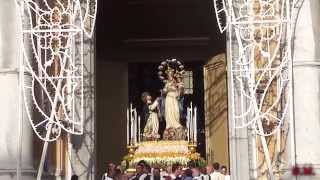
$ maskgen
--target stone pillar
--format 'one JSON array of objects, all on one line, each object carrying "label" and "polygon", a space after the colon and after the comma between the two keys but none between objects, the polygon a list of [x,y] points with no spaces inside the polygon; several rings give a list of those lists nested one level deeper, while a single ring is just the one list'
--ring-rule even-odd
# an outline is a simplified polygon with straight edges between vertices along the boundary
[{"label": "stone pillar", "polygon": [[[84,95],[83,124],[84,122],[83,131],[83,135],[70,135],[69,152],[70,150],[70,162],[68,162],[69,169],[67,171],[66,179],[70,179],[71,176],[75,174],[79,176],[79,180],[94,180],[96,172],[96,144],[95,146],[96,139],[96,135],[95,128],[96,130],[95,111],[95,91],[96,93],[95,84],[95,43],[93,39],[91,40],[85,37],[84,44],[84,50],[83,54],[84,62],[84,81]],[[77,44],[74,48],[80,48]]]},{"label": "stone pillar", "polygon": [[[19,78],[19,59],[22,54],[21,48],[19,48],[21,39],[21,29],[16,6],[14,0],[0,0],[0,81],[1,85],[0,92],[0,124],[1,128],[0,133],[0,180],[12,180],[17,179],[17,171],[22,173],[18,176],[20,180],[28,180],[34,179],[35,172],[33,168],[32,137],[31,127],[30,127],[24,107],[19,104]],[[19,108],[22,108],[20,113]]]},{"label": "stone pillar", "polygon": [[320,1],[316,0],[305,0],[298,17],[295,34],[293,67],[294,75],[294,105],[295,127],[295,136],[296,158],[297,164],[314,164],[317,171],[318,177],[316,179],[320,177],[320,145],[319,141],[320,137]]}]

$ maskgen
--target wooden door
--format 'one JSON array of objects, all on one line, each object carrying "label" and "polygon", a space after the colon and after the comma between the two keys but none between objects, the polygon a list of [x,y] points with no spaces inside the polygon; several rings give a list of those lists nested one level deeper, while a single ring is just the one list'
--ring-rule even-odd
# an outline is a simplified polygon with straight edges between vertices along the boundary
[{"label": "wooden door", "polygon": [[220,54],[208,60],[208,61],[204,67],[204,86],[205,102],[204,100],[205,108],[205,119],[206,141],[206,150],[208,163],[218,162],[222,165],[229,167],[228,137],[228,130],[227,93],[227,76],[226,69],[225,54]]}]

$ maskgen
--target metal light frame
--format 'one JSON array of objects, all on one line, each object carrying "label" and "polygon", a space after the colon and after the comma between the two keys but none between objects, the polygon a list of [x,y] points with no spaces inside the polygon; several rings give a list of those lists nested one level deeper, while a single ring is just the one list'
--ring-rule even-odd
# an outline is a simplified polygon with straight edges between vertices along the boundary
[{"label": "metal light frame", "polygon": [[[84,52],[83,47],[85,34],[89,39],[93,35],[97,9],[97,0],[15,0],[20,13],[22,30],[22,36],[21,47],[23,48],[24,56],[20,61],[20,90],[23,91],[25,109],[34,132],[41,140],[45,141],[38,173],[37,179],[41,179],[48,143],[57,140],[60,136],[63,129],[66,133],[82,135],[83,131],[83,89],[83,58]],[[80,46],[80,52],[76,50],[76,46]],[[38,117],[32,116],[36,110]]]},{"label": "metal light frame", "polygon": [[[293,105],[292,82],[292,38],[294,30],[294,25],[296,6],[298,1],[286,0],[213,0],[218,24],[221,33],[227,30],[228,46],[230,47],[229,56],[230,57],[229,66],[231,101],[231,128],[246,128],[253,129],[260,138],[268,168],[270,178],[274,179],[275,177],[266,139],[266,137],[279,133],[283,129],[284,125],[288,126],[292,137],[293,137]],[[266,103],[270,92],[275,89],[271,103]],[[274,122],[274,126],[267,130],[264,126]],[[256,58],[263,59],[263,64],[259,66]],[[277,44],[273,48],[269,48],[271,43]],[[291,145],[291,154],[295,150]],[[276,116],[271,112],[277,112]],[[294,158],[294,154],[290,155]]]}]

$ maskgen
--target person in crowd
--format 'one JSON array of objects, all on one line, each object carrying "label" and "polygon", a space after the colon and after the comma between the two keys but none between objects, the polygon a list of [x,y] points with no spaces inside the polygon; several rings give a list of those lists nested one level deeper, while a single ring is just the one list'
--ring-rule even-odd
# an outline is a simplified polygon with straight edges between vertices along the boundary
[{"label": "person in crowd", "polygon": [[200,180],[201,180],[200,173],[200,169],[197,167],[193,167],[192,169],[191,167],[193,179]]},{"label": "person in crowd", "polygon": [[182,168],[180,164],[175,164],[173,165],[172,166],[172,170],[173,174],[172,172],[171,177],[173,180],[181,180],[182,174]]},{"label": "person in crowd", "polygon": [[211,175],[214,171],[213,165],[209,163],[208,165],[207,163],[206,169],[206,173],[205,180],[211,180]]},{"label": "person in crowd", "polygon": [[210,180],[206,178],[209,176],[207,176],[206,167],[201,167],[199,168],[200,170],[200,176],[201,178],[199,179],[204,180]]},{"label": "person in crowd", "polygon": [[136,166],[136,175],[131,178],[131,180],[150,180],[150,177],[148,177],[147,170],[146,171],[147,167],[146,169],[147,164],[146,162],[142,160],[143,161],[138,162]]},{"label": "person in crowd", "polygon": [[122,170],[121,166],[116,166],[115,171],[114,178],[112,179],[117,180],[121,180],[125,179],[124,176],[124,174]]},{"label": "person in crowd", "polygon": [[220,164],[217,162],[216,161],[213,165],[213,171],[210,175],[210,180],[224,180],[224,175],[219,172],[220,168]]},{"label": "person in crowd", "polygon": [[230,180],[230,175],[228,174],[228,170],[226,166],[222,165],[224,166],[221,166],[221,173],[225,176],[225,180]]},{"label": "person in crowd", "polygon": [[153,170],[153,175],[151,179],[154,180],[161,180],[161,173],[160,175],[161,171],[159,167],[154,167]]},{"label": "person in crowd", "polygon": [[183,178],[182,176],[182,180],[193,180],[193,178],[192,174],[193,174],[192,170],[188,168],[189,169],[186,169]]},{"label": "person in crowd", "polygon": [[72,175],[71,178],[71,180],[78,180],[78,176],[76,175]]},{"label": "person in crowd", "polygon": [[109,163],[107,169],[106,173],[102,176],[102,180],[112,180],[114,178],[116,165],[112,163]]},{"label": "person in crowd", "polygon": [[148,180],[150,180],[152,176],[152,174],[151,170],[152,172],[151,167],[149,164],[145,164],[144,169],[144,173],[148,175],[143,179]]}]

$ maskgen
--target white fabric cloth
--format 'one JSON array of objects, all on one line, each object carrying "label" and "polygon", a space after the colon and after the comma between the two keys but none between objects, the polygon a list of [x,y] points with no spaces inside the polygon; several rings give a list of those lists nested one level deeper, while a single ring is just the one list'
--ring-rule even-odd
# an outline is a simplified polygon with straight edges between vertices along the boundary
[{"label": "white fabric cloth", "polygon": [[225,180],[225,179],[224,175],[219,172],[215,172],[217,171],[214,172],[210,174],[211,180]]},{"label": "white fabric cloth", "polygon": [[231,179],[230,175],[225,175],[225,180],[231,180]]},{"label": "white fabric cloth", "polygon": [[[139,177],[139,180],[144,180],[147,176],[148,174],[145,173],[143,174]],[[132,177],[131,180],[136,178],[136,175]]]},{"label": "white fabric cloth", "polygon": [[104,175],[103,173],[102,180],[112,180],[112,178],[108,177],[106,172]]}]

